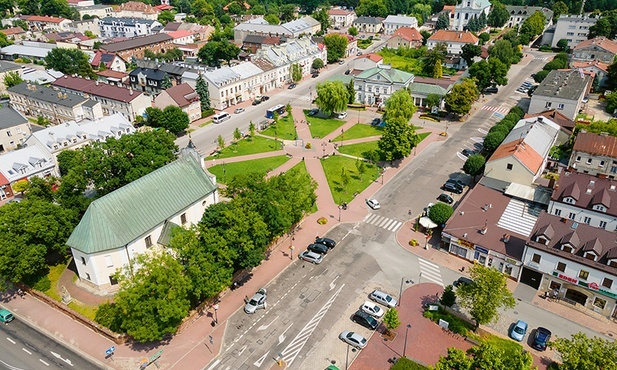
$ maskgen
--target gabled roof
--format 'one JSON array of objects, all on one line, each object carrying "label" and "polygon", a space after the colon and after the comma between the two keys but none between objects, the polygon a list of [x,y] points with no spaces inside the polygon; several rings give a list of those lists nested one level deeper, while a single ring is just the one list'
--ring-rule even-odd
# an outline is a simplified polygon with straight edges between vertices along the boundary
[{"label": "gabled roof", "polygon": [[348,15],[354,13],[354,11],[353,10],[338,8],[332,8],[328,10],[328,14],[331,15]]},{"label": "gabled roof", "polygon": [[474,44],[478,43],[479,39],[470,32],[466,31],[462,31],[444,30],[439,30],[429,37],[428,41],[441,42],[450,42],[469,43]]},{"label": "gabled roof", "polygon": [[514,141],[500,145],[491,156],[488,162],[492,162],[507,157],[515,158],[519,162],[533,174],[537,174],[541,168],[544,160],[544,158],[532,148],[523,143],[519,143]]},{"label": "gabled roof", "polygon": [[534,114],[529,113],[525,114],[524,119],[531,118],[540,116],[544,117],[559,125],[562,129],[571,134],[574,129],[576,125],[575,122],[555,109],[554,109],[536,113],[532,113]]},{"label": "gabled roof", "polygon": [[88,94],[105,98],[110,100],[126,102],[130,102],[143,94],[140,92],[121,87],[87,79],[65,75],[63,78],[60,78],[53,82],[52,85]]},{"label": "gabled roof", "polygon": [[169,95],[176,103],[180,107],[184,107],[190,105],[193,101],[199,100],[199,96],[191,86],[187,83],[183,83],[178,85],[171,87],[165,90]]},{"label": "gabled roof", "polygon": [[108,69],[105,70],[96,72],[97,75],[109,78],[113,78],[121,80],[129,75],[127,74],[129,73],[123,72],[115,71]]},{"label": "gabled roof", "polygon": [[576,138],[573,148],[574,151],[584,152],[590,154],[598,156],[606,156],[614,158],[617,158],[617,137],[589,132],[579,132]]},{"label": "gabled roof", "polygon": [[188,30],[180,29],[180,30],[169,32],[168,33],[173,39],[177,39],[185,37],[194,35],[194,32]]},{"label": "gabled roof", "polygon": [[173,40],[173,38],[167,34],[163,33],[156,33],[158,34],[151,35],[132,38],[127,40],[118,42],[101,45],[101,49],[111,52],[116,52],[134,49],[136,48]]},{"label": "gabled roof", "polygon": [[398,36],[401,37],[406,40],[411,42],[416,41],[422,41],[423,39],[422,35],[420,33],[416,28],[412,27],[402,27],[400,28],[399,28],[394,32],[392,37]]},{"label": "gabled roof", "polygon": [[[592,211],[604,213],[611,216],[617,216],[617,180],[606,178],[600,178],[586,173],[565,171],[559,178],[552,192],[551,201],[563,203],[564,199],[570,197],[575,200],[575,204],[569,203],[567,205]],[[592,209],[596,205],[603,205],[607,209],[603,212]]]},{"label": "gabled roof", "polygon": [[368,59],[374,62],[379,62],[383,60],[383,57],[375,53],[371,53],[367,54],[364,54],[356,58],[357,59]]},{"label": "gabled roof", "polygon": [[11,183],[38,173],[47,170],[54,168],[54,162],[49,152],[46,152],[35,146],[18,149],[0,155],[0,171],[7,179]]},{"label": "gabled roof", "polygon": [[410,86],[410,91],[413,95],[414,93],[426,95],[434,94],[444,97],[447,93],[447,89],[444,88],[438,85],[414,82]]},{"label": "gabled roof", "polygon": [[394,15],[390,14],[384,19],[383,23],[405,24],[412,25],[417,25],[418,23],[417,19],[415,17],[403,15]]},{"label": "gabled roof", "polygon": [[44,16],[40,16],[28,15],[29,16],[24,16],[26,21],[31,22],[55,23],[60,23],[64,21],[70,21],[69,19],[57,17]]},{"label": "gabled roof", "polygon": [[62,93],[45,86],[41,86],[33,84],[29,84],[28,82],[24,82],[6,89],[10,92],[26,96],[32,99],[38,100],[71,108],[85,103],[88,99],[73,93]]},{"label": "gabled roof", "polygon": [[12,27],[0,30],[0,32],[1,32],[8,36],[13,35],[25,33],[25,32],[22,28],[18,26],[19,27]]},{"label": "gabled roof", "polygon": [[357,79],[371,79],[371,80],[384,78],[388,83],[403,83],[401,84],[409,83],[413,81],[414,75],[411,73],[396,69],[389,66],[378,65],[377,67],[371,68],[364,71],[356,76]]},{"label": "gabled roof", "polygon": [[353,24],[380,24],[383,22],[384,18],[377,17],[361,16],[354,20]]},{"label": "gabled roof", "polygon": [[7,129],[16,126],[28,123],[28,119],[24,117],[21,113],[11,107],[7,104],[0,106],[0,129]]},{"label": "gabled roof", "polygon": [[573,61],[570,65],[574,68],[580,68],[584,70],[589,69],[595,67],[603,71],[603,72],[607,73],[608,71],[609,64],[601,62],[597,60],[592,60],[590,61]]},{"label": "gabled roof", "polygon": [[67,241],[67,245],[87,254],[91,254],[124,247],[138,238],[145,237],[151,230],[215,191],[216,186],[201,166],[199,156],[183,151],[180,158],[98,199],[91,203],[81,220]]},{"label": "gabled roof", "polygon": [[166,73],[158,69],[148,68],[144,68],[138,67],[129,73],[129,76],[137,76],[141,74],[145,75],[147,79],[158,81],[163,81],[166,75]]},{"label": "gabled roof", "polygon": [[603,49],[613,54],[617,54],[617,41],[610,40],[603,36],[600,36],[595,38],[583,41],[577,44],[574,49],[575,51],[584,49],[590,47],[598,47]]}]

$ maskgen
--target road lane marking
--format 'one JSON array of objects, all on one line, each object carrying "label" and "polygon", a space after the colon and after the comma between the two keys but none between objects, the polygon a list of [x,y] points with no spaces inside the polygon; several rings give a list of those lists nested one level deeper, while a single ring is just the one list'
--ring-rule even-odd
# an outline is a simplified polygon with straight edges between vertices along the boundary
[{"label": "road lane marking", "polygon": [[330,288],[329,291],[332,291],[336,286],[335,282],[338,278],[341,275],[337,275],[334,279],[330,284]]},{"label": "road lane marking", "polygon": [[16,344],[16,342],[12,340],[12,339],[7,337],[7,340],[13,344]]},{"label": "road lane marking", "polygon": [[441,276],[440,270],[439,266],[433,263],[423,259],[419,258],[419,262],[420,266],[421,276],[424,280],[428,280],[433,282],[441,286],[444,286]]},{"label": "road lane marking", "polygon": [[253,363],[254,366],[261,367],[261,366],[269,353],[269,351],[268,351],[259,359]]},{"label": "road lane marking", "polygon": [[41,359],[39,359],[40,362],[47,366],[49,366],[49,364]]},{"label": "road lane marking", "polygon": [[[260,326],[257,330],[258,331],[260,331],[268,329],[268,327],[278,319],[278,316],[276,316],[269,324]],[[272,307],[274,307],[273,305]],[[276,306],[276,303],[275,304]]]},{"label": "road lane marking", "polygon": [[278,341],[279,346],[285,339],[286,337],[284,334],[290,329],[293,324],[292,322],[279,336]]}]

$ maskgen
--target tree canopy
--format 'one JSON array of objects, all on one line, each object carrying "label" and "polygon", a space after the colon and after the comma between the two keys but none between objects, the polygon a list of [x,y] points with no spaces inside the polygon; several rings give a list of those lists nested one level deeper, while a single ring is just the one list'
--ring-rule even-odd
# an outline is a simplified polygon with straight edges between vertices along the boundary
[{"label": "tree canopy", "polygon": [[316,88],[317,96],[315,103],[323,112],[331,113],[334,112],[342,112],[346,111],[347,103],[349,99],[347,88],[343,82],[339,81],[326,81],[328,82],[318,83]]},{"label": "tree canopy", "polygon": [[405,122],[409,121],[417,110],[417,109],[409,92],[405,89],[401,89],[396,91],[386,100],[385,105],[385,113],[384,115],[386,120],[393,118],[399,117],[405,120]]},{"label": "tree canopy", "polygon": [[521,346],[517,345],[500,346],[487,342],[482,342],[479,346],[469,349],[466,355],[463,350],[456,348],[448,348],[448,356],[440,356],[440,360],[435,365],[435,370],[447,370],[458,369],[463,370],[480,369],[503,370],[531,370],[536,368],[533,365],[533,358],[530,353],[524,352]]},{"label": "tree canopy", "polygon": [[84,78],[88,77],[89,78],[95,80],[97,77],[90,64],[88,55],[78,49],[55,48],[50,50],[45,58],[45,62],[48,68],[56,70],[68,75],[76,74]]},{"label": "tree canopy", "polygon": [[329,34],[324,37],[324,43],[328,51],[327,56],[327,62],[332,63],[344,58],[348,42],[348,40],[346,36],[338,34]]},{"label": "tree canopy", "polygon": [[434,222],[439,225],[444,224],[451,216],[453,212],[453,208],[449,205],[445,203],[439,202],[430,207],[428,214],[428,217]]},{"label": "tree canopy", "polygon": [[474,177],[483,173],[485,164],[485,159],[482,155],[478,154],[474,154],[469,156],[463,166],[463,171],[468,174]]},{"label": "tree canopy", "polygon": [[510,15],[505,6],[498,2],[493,3],[493,7],[488,16],[487,22],[489,26],[501,28],[508,22]]},{"label": "tree canopy", "polygon": [[570,339],[563,337],[559,337],[549,345],[558,352],[562,360],[562,364],[559,365],[559,370],[613,369],[617,368],[617,345],[615,341],[611,340],[606,340],[599,337],[590,338],[580,332],[572,335]]},{"label": "tree canopy", "polygon": [[462,48],[462,55],[461,53],[462,58],[466,61],[467,65],[470,66],[474,63],[474,58],[480,56],[482,51],[481,47],[479,45],[471,44],[465,44]]},{"label": "tree canopy", "polygon": [[415,131],[413,127],[403,116],[397,115],[388,118],[381,137],[378,142],[378,147],[381,152],[384,153],[386,160],[391,161],[401,159],[408,156],[413,148],[418,145],[420,141],[419,136]]},{"label": "tree canopy", "polygon": [[454,85],[449,93],[445,96],[445,107],[447,111],[456,114],[461,115],[468,114],[474,101],[478,99],[479,95],[478,89],[474,81],[469,79],[464,79],[463,82]]},{"label": "tree canopy", "polygon": [[221,60],[226,61],[230,65],[231,60],[236,59],[240,52],[240,48],[227,40],[222,40],[220,41],[211,41],[205,44],[198,52],[198,56],[201,61],[211,67],[221,67]]},{"label": "tree canopy", "polygon": [[188,128],[190,121],[188,114],[183,111],[179,106],[169,105],[162,110],[155,107],[150,107],[146,108],[146,112],[147,116],[146,120],[146,124],[151,127],[158,128],[162,128],[176,134]]}]

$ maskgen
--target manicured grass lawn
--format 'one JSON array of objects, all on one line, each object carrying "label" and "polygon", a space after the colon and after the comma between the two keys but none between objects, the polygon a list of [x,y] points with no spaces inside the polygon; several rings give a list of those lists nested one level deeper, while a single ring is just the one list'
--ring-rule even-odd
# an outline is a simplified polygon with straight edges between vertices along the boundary
[{"label": "manicured grass lawn", "polygon": [[373,126],[366,124],[356,124],[348,130],[344,132],[344,135],[340,135],[331,141],[336,142],[341,141],[341,139],[348,140],[376,136],[380,136],[383,132],[383,127]]},{"label": "manicured grass lawn", "polygon": [[229,144],[217,155],[207,157],[206,160],[215,159],[220,159],[245,155],[281,150],[281,146],[280,142],[275,142],[275,140],[257,136],[256,137],[241,139],[235,144]]},{"label": "manicured grass lawn", "polygon": [[[67,264],[60,264],[53,266],[49,266],[49,271],[47,277],[50,282],[50,288],[42,293],[44,293],[51,298],[59,302],[63,301],[62,300],[62,292],[58,291],[57,286],[59,280],[62,274],[67,267]],[[98,308],[97,306],[92,306],[86,305],[76,301],[72,301],[68,306],[75,311],[92,320],[94,320],[96,312]]]},{"label": "manicured grass lawn", "polygon": [[492,345],[507,352],[514,353],[516,352],[519,353],[524,349],[519,343],[512,340],[508,338],[503,338],[493,335],[487,334],[482,336],[481,341]]},{"label": "manicured grass lawn", "polygon": [[[340,145],[338,149],[341,153],[363,158],[367,158],[366,153],[375,150],[379,150],[377,145],[378,141],[376,140],[367,142],[354,144],[348,144],[341,147]],[[419,135],[421,141],[425,139],[430,133],[421,133]],[[385,160],[384,156],[380,154],[380,160]],[[345,133],[345,138],[347,137],[347,133]],[[337,142],[336,138],[333,142]]]},{"label": "manicured grass lawn", "polygon": [[264,174],[278,167],[288,161],[290,158],[285,155],[270,157],[232,163],[218,165],[208,168],[210,172],[217,176],[217,182],[224,184],[226,183],[236,175],[245,173],[256,172]]},{"label": "manicured grass lawn", "polygon": [[366,39],[358,39],[357,45],[358,43],[358,48],[362,49],[366,49],[367,48],[371,45],[373,41]]},{"label": "manicured grass lawn", "polygon": [[261,132],[261,134],[267,136],[280,139],[290,140],[294,140],[297,138],[297,134],[294,123],[293,116],[289,115],[284,115],[286,116],[279,118],[278,124],[273,124],[267,129]]},{"label": "manicured grass lawn", "polygon": [[[323,118],[312,116],[306,115],[307,120],[310,124],[309,127],[312,137],[317,138],[322,138],[335,130],[341,126],[345,123],[344,121],[330,118]],[[306,110],[305,114],[309,112]]]},{"label": "manicured grass lawn", "polygon": [[394,52],[383,50],[379,54],[384,58],[382,63],[392,65],[392,68],[398,69],[418,75],[423,75],[422,68],[422,63],[420,59],[413,59],[408,57],[396,55]]},{"label": "manicured grass lawn", "polygon": [[[321,162],[334,200],[337,205],[343,202],[348,202],[354,199],[354,193],[360,193],[374,181],[378,178],[380,172],[378,167],[374,165],[365,162],[366,170],[362,177],[359,176],[356,166],[356,160],[351,158],[340,156],[331,156]],[[342,168],[347,174],[349,181],[345,186],[342,181]]]}]

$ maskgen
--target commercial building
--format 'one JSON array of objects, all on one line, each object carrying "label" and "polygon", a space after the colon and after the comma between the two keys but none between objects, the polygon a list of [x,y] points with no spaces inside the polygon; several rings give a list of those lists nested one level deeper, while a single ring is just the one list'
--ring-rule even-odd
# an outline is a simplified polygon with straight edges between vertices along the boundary
[{"label": "commercial building", "polygon": [[546,77],[536,89],[532,95],[528,113],[537,113],[551,109],[556,109],[561,113],[570,119],[574,120],[580,109],[583,104],[583,100],[589,93],[593,79],[590,75],[581,72],[577,70],[554,70],[549,72]]},{"label": "commercial building", "polygon": [[356,90],[356,96],[355,100],[364,104],[380,106],[384,104],[387,99],[395,92],[402,89],[407,89],[414,80],[414,74],[395,69],[388,65],[379,65],[375,67],[365,70],[354,77],[354,86]]},{"label": "commercial building", "polygon": [[552,40],[550,42],[551,47],[555,48],[561,39],[566,39],[568,42],[568,47],[573,50],[579,43],[588,39],[590,26],[594,26],[598,19],[585,16],[568,16],[562,15],[556,22]]},{"label": "commercial building", "polygon": [[158,21],[149,19],[129,18],[106,17],[99,20],[99,35],[104,38],[128,38],[151,35],[159,32],[162,28],[162,24]]},{"label": "commercial building", "polygon": [[27,118],[13,108],[5,104],[0,107],[0,153],[17,149],[21,145],[25,142],[26,138],[32,133],[31,125]]}]

